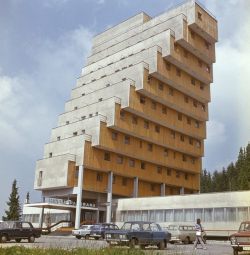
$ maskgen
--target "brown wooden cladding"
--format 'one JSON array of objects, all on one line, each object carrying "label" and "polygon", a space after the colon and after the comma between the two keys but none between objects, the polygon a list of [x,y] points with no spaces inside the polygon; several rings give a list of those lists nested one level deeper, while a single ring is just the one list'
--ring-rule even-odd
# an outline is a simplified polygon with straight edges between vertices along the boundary
[{"label": "brown wooden cladding", "polygon": [[75,182],[74,180],[75,176],[76,166],[74,161],[68,161],[68,182],[67,182],[69,187],[73,187],[75,186]]},{"label": "brown wooden cladding", "polygon": [[[150,76],[148,70],[145,69],[144,74],[144,89],[149,93],[165,101],[167,105],[171,105],[171,108],[180,109],[179,114],[183,109],[190,114],[185,114],[187,119],[192,114],[207,121],[208,118],[208,104],[200,102],[195,98],[193,98],[160,81],[155,78]],[[203,90],[207,90],[209,86],[205,86],[196,80],[194,79],[191,81],[190,79],[190,86],[195,86],[198,88],[202,88]]]},{"label": "brown wooden cladding", "polygon": [[[177,75],[177,71],[178,67],[172,64],[169,66],[167,61],[163,59],[161,53],[158,53],[157,62],[157,71],[160,75],[169,80],[174,84],[178,84],[179,88],[177,89],[182,89],[182,91],[190,91],[194,96],[195,97],[203,98],[204,101],[209,102],[210,100],[210,93],[208,87],[206,91],[201,90],[198,86],[191,86],[191,80],[195,77],[193,77],[187,73],[185,71],[181,70],[181,75],[179,76]],[[198,84],[199,84],[199,80],[195,79],[197,83]],[[205,86],[209,86],[206,83]]]},{"label": "brown wooden cladding", "polygon": [[[165,183],[168,185],[183,187],[193,190],[198,190],[198,181],[199,174],[184,173],[184,171],[180,171],[163,167],[160,172],[156,165],[151,163],[141,161],[135,158],[125,157],[127,156],[122,156],[122,162],[121,159],[121,155],[112,152],[108,152],[91,146],[90,142],[86,142],[85,145],[84,161],[84,165],[87,169],[91,169],[102,172],[106,172],[112,171],[116,175],[125,177],[133,179],[136,175],[139,179],[139,181],[143,181],[151,183]],[[105,152],[109,154],[109,160],[104,159]],[[135,160],[134,161],[134,165],[131,167],[131,159]],[[145,163],[143,170],[141,163]],[[132,191],[130,189],[130,194]]]},{"label": "brown wooden cladding", "polygon": [[[143,160],[156,163],[155,170],[157,165],[166,166],[177,169],[185,170],[191,172],[199,173],[201,165],[200,158],[195,158],[191,156],[174,151],[170,149],[166,149],[164,147],[148,142],[142,140],[132,136],[126,134],[120,133],[111,129],[106,128],[106,126],[103,122],[101,125],[100,138],[100,146],[109,150],[115,151],[121,154],[128,155],[133,158],[140,158]],[[183,156],[186,159],[183,162]]]}]

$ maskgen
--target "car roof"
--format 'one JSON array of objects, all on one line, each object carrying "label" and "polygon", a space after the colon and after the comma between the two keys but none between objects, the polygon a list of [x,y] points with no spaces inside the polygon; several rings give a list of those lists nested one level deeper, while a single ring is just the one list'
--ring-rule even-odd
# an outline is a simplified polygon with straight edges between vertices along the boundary
[{"label": "car roof", "polygon": [[152,221],[126,221],[125,223],[124,221],[124,225],[126,223],[134,223],[143,224],[147,224],[156,223]]}]

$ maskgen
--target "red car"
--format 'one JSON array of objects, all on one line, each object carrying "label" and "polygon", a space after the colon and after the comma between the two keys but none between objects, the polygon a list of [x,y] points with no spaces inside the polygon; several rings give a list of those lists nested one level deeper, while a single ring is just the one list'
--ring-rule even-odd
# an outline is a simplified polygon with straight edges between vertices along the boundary
[{"label": "red car", "polygon": [[238,255],[240,251],[250,251],[250,221],[244,221],[246,222],[242,222],[240,226],[239,231],[235,233],[230,236],[231,245],[234,251],[234,255]]}]

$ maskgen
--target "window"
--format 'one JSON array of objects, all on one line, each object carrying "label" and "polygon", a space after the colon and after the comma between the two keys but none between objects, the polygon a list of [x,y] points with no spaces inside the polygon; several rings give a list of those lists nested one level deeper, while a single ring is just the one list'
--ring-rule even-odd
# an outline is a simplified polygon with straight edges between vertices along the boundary
[{"label": "window", "polygon": [[165,66],[168,71],[172,70],[171,69],[171,64],[169,62],[165,62]]},{"label": "window", "polygon": [[82,93],[82,96],[85,96],[85,93]]},{"label": "window", "polygon": [[146,102],[146,101],[145,97],[141,96],[140,97],[140,102],[141,104],[145,104]]},{"label": "window", "polygon": [[113,180],[112,184],[115,184],[116,182],[116,177],[117,176],[113,175]]},{"label": "window", "polygon": [[89,118],[93,117],[93,114],[89,114]]},{"label": "window", "polygon": [[147,80],[148,83],[150,83],[152,78],[150,75],[148,75]]},{"label": "window", "polygon": [[201,104],[202,109],[205,113],[206,109],[206,108],[204,104]]},{"label": "window", "polygon": [[164,156],[167,157],[168,155],[168,149],[164,149]]},{"label": "window", "polygon": [[39,173],[37,181],[37,186],[41,186],[42,184],[43,171],[39,171]]},{"label": "window", "polygon": [[73,132],[73,136],[77,136],[77,132]]},{"label": "window", "polygon": [[74,110],[77,110],[79,108],[76,106],[75,105]]},{"label": "window", "polygon": [[169,95],[173,96],[174,92],[172,88],[169,88]]},{"label": "window", "polygon": [[185,174],[185,180],[188,180],[188,176],[189,176],[186,172]]},{"label": "window", "polygon": [[151,191],[154,191],[155,189],[155,185],[153,184],[151,184]]},{"label": "window", "polygon": [[51,151],[49,154],[50,159],[51,158],[53,154],[52,153]]},{"label": "window", "polygon": [[196,142],[196,147],[199,148],[201,147],[201,142],[199,141]]},{"label": "window", "polygon": [[182,114],[180,113],[178,113],[178,120],[181,121],[182,121]]},{"label": "window", "polygon": [[195,127],[198,128],[199,128],[200,124],[199,125],[199,121],[195,121]]},{"label": "window", "polygon": [[57,141],[60,141],[61,137],[59,135],[57,138]]},{"label": "window", "polygon": [[66,125],[69,124],[69,121],[66,121]]},{"label": "window", "polygon": [[145,129],[149,129],[149,122],[148,121],[144,121],[144,127]]},{"label": "window", "polygon": [[188,116],[187,119],[187,124],[191,125],[191,120]]},{"label": "window", "polygon": [[175,131],[172,131],[171,129],[171,136],[174,140],[175,138]]},{"label": "window", "polygon": [[184,96],[184,100],[187,104],[189,101],[189,100],[188,96]]},{"label": "window", "polygon": [[97,173],[96,177],[96,181],[101,182],[102,182],[103,178],[103,177],[102,173]]},{"label": "window", "polygon": [[83,121],[86,117],[87,116],[81,116],[81,118]]},{"label": "window", "polygon": [[135,160],[133,159],[129,159],[129,166],[131,167],[135,167]]},{"label": "window", "polygon": [[117,140],[118,134],[116,132],[112,132],[112,140]]},{"label": "window", "polygon": [[184,135],[180,135],[180,139],[183,143],[184,141]]},{"label": "window", "polygon": [[177,68],[176,71],[176,75],[180,77],[181,75],[181,70]]},{"label": "window", "polygon": [[195,158],[193,157],[191,157],[191,163],[194,164],[195,164]]},{"label": "window", "polygon": [[201,22],[202,20],[202,13],[200,12],[198,12],[198,18]]},{"label": "window", "polygon": [[162,167],[161,166],[157,166],[157,172],[158,174],[162,174]]},{"label": "window", "polygon": [[179,48],[177,44],[175,42],[174,46],[174,50],[178,53],[179,53]]},{"label": "window", "polygon": [[176,156],[176,152],[173,152],[173,157],[175,160]]},{"label": "window", "polygon": [[139,143],[139,147],[142,148],[142,144],[143,144],[141,140]]},{"label": "window", "polygon": [[178,171],[176,171],[176,178],[180,178],[180,172]]},{"label": "window", "polygon": [[148,144],[148,151],[153,151],[153,144],[149,143]]},{"label": "window", "polygon": [[155,126],[155,132],[160,133],[160,126],[156,125]]},{"label": "window", "polygon": [[184,50],[184,57],[187,58],[188,58],[188,54],[187,50]]},{"label": "window", "polygon": [[110,161],[110,153],[106,152],[104,154],[104,160],[109,161]]},{"label": "window", "polygon": [[152,101],[151,104],[151,108],[155,110],[156,108],[156,102]]},{"label": "window", "polygon": [[100,103],[103,99],[104,98],[99,98],[98,100]]},{"label": "window", "polygon": [[163,91],[164,88],[162,83],[160,81],[158,84],[158,89]]},{"label": "window", "polygon": [[82,132],[82,134],[85,134],[85,129],[83,129]]},{"label": "window", "polygon": [[125,112],[124,111],[120,111],[120,117],[123,121],[125,118]]},{"label": "window", "polygon": [[199,67],[202,67],[203,66],[202,61],[198,59],[198,63]]},{"label": "window", "polygon": [[127,184],[127,178],[122,178],[122,186],[126,186]]},{"label": "window", "polygon": [[191,138],[189,138],[189,144],[192,145],[193,145],[193,139]]},{"label": "window", "polygon": [[124,143],[126,144],[130,144],[130,137],[129,136],[125,136],[124,139]]},{"label": "window", "polygon": [[191,78],[191,84],[194,85],[195,85],[195,79],[193,78]]},{"label": "window", "polygon": [[208,51],[210,47],[210,45],[211,44],[206,41],[204,41],[205,46]]},{"label": "window", "polygon": [[167,108],[164,106],[162,106],[162,112],[163,114],[167,114]]},{"label": "window", "polygon": [[117,160],[117,164],[122,164],[123,162],[123,157],[119,155],[118,154],[117,158],[116,162]]},{"label": "window", "polygon": [[200,90],[204,90],[204,85],[201,81],[200,84]]},{"label": "window", "polygon": [[141,169],[146,169],[146,166],[145,162],[141,162]]},{"label": "window", "polygon": [[195,34],[192,30],[191,32],[191,38],[194,39],[195,39]]},{"label": "window", "polygon": [[187,160],[186,154],[185,156],[183,153],[182,157],[182,161],[186,162]]},{"label": "window", "polygon": [[197,101],[195,100],[193,100],[193,106],[196,107],[197,107]]},{"label": "window", "polygon": [[138,120],[136,116],[132,116],[132,122],[133,124],[137,124],[138,122]]},{"label": "window", "polygon": [[110,85],[111,84],[106,84],[106,87],[109,87]]},{"label": "window", "polygon": [[171,169],[169,168],[167,168],[167,175],[170,176],[171,176]]}]

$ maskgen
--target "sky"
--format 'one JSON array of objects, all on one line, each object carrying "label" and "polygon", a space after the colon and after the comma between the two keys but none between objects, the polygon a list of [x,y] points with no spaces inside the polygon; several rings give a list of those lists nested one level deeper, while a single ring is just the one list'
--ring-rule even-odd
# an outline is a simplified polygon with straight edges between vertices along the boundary
[{"label": "sky", "polygon": [[[23,203],[26,193],[30,191],[30,198],[32,202],[39,202],[42,194],[33,190],[35,167],[36,160],[41,159],[43,154],[43,146],[49,140],[51,129],[56,126],[59,114],[64,111],[64,104],[70,97],[70,90],[76,86],[76,80],[80,74],[90,50],[92,37],[110,27],[115,25],[132,16],[143,11],[153,17],[184,1],[181,0],[33,0],[0,0],[0,217],[4,215],[13,180],[16,179],[19,188],[20,202]],[[203,160],[203,167],[212,172],[221,168],[236,160],[240,147],[245,147],[250,140],[250,72],[249,68],[250,50],[250,0],[200,0],[202,4],[215,15],[218,21],[219,33],[219,41],[216,45],[216,63],[213,70],[214,76],[214,81],[211,85],[211,102],[209,106],[209,121],[207,125],[207,138],[205,142],[205,156]]]}]

